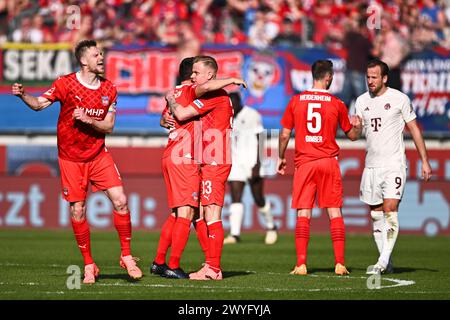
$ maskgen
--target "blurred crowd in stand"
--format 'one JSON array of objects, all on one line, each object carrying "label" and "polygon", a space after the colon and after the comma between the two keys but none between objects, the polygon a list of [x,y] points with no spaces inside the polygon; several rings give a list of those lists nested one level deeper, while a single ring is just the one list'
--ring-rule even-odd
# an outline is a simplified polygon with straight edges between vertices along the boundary
[{"label": "blurred crowd in stand", "polygon": [[450,49],[450,0],[393,0],[389,1],[335,0],[120,0],[0,0],[0,44],[7,42],[22,42],[41,43],[64,42],[77,43],[80,39],[94,38],[106,48],[115,44],[140,44],[157,43],[176,47],[181,58],[199,53],[202,44],[247,44],[262,50],[277,46],[298,47],[312,47],[321,46],[334,50],[344,49],[347,53],[348,85],[359,91],[358,86],[365,82],[360,80],[368,57],[378,57],[387,62],[394,74],[392,81],[400,81],[395,75],[401,62],[410,52],[419,51],[429,47],[439,45]]}]

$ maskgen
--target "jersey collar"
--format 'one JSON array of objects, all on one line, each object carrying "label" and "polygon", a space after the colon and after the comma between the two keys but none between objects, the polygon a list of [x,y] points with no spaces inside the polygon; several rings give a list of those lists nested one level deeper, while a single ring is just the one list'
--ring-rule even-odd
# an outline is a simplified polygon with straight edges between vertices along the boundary
[{"label": "jersey collar", "polygon": [[90,85],[83,81],[79,72],[76,72],[76,77],[77,79],[80,83],[81,84],[87,88],[94,90],[100,88],[101,83],[99,80],[97,85]]},{"label": "jersey collar", "polygon": [[315,91],[320,92],[329,93],[328,90],[324,89],[316,89],[312,88],[310,89],[305,90],[308,91]]}]

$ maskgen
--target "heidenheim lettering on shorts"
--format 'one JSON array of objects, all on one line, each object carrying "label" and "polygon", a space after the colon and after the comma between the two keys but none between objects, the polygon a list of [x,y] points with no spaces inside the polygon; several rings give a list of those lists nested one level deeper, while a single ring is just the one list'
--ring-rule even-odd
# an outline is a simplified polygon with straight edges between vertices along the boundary
[{"label": "heidenheim lettering on shorts", "polygon": [[325,101],[329,102],[331,101],[331,97],[330,96],[322,95],[316,95],[306,94],[304,95],[300,95],[300,100],[317,101]]}]

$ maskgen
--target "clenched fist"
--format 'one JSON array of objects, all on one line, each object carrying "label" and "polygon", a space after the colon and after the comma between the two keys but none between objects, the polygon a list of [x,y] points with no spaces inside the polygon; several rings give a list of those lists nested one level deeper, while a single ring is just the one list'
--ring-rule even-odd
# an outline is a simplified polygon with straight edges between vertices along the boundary
[{"label": "clenched fist", "polygon": [[14,83],[12,86],[12,94],[16,96],[22,96],[24,93],[24,89],[22,84],[18,83]]},{"label": "clenched fist", "polygon": [[91,124],[93,123],[93,119],[91,117],[87,116],[85,112],[84,113],[84,109],[80,108],[76,108],[73,113],[73,118],[87,124]]}]

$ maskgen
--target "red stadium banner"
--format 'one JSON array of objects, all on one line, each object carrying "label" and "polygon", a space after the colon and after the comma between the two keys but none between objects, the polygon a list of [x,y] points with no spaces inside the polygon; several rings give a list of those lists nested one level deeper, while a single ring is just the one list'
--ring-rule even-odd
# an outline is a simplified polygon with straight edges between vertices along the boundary
[{"label": "red stadium banner", "polygon": [[[10,173],[0,176],[0,228],[65,228],[70,227],[68,204],[61,198],[59,177],[55,176],[54,162],[30,160],[20,165],[15,165],[14,170],[0,166],[0,171]],[[450,190],[448,181],[450,176],[450,163],[447,150],[430,150],[429,155],[435,176],[428,184],[415,179],[420,176],[420,162],[415,150],[407,150],[409,166],[409,176],[399,213],[401,232],[432,235],[450,234]],[[161,148],[111,148],[110,149],[124,178],[124,183],[132,215],[132,223],[136,229],[159,230],[168,214],[167,202],[164,183],[160,169]],[[343,211],[347,232],[366,233],[372,232],[368,207],[359,200],[359,183],[364,164],[365,151],[360,149],[341,149],[340,164],[344,179],[344,200]],[[290,209],[293,165],[291,160],[287,176],[273,178],[266,180],[265,189],[267,200],[271,203],[275,221],[281,231],[294,231],[296,218],[295,210]],[[87,216],[92,227],[100,229],[112,229],[112,205],[102,192],[89,194],[87,201]],[[250,193],[247,188],[244,192],[243,200],[246,212],[243,223],[243,231],[252,231],[263,230],[263,220],[258,214]],[[328,218],[325,210],[313,209],[312,232],[328,232],[329,228]],[[223,212],[225,228],[229,228],[228,220],[230,197],[227,193]],[[293,150],[289,150],[288,159],[292,160]],[[4,148],[0,147],[0,165],[2,153],[5,154]]]}]

